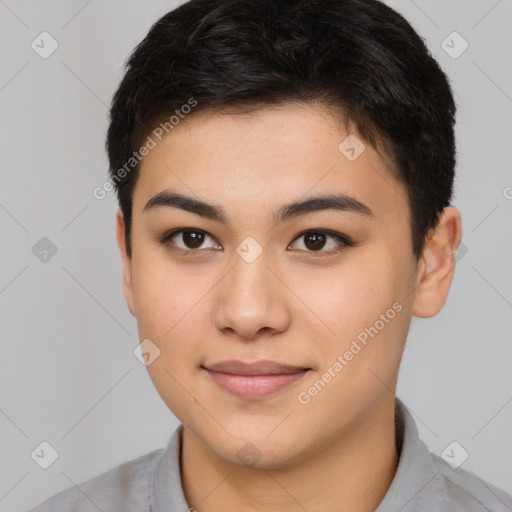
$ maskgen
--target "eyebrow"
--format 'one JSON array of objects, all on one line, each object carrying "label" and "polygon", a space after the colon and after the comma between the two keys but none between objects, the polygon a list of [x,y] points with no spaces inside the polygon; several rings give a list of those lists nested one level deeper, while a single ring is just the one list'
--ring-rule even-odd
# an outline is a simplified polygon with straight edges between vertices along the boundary
[{"label": "eyebrow", "polygon": [[[310,213],[328,210],[333,210],[359,214],[371,218],[375,217],[373,211],[366,205],[353,197],[341,193],[310,197],[303,200],[282,205],[279,209],[273,212],[273,220],[275,224]],[[161,207],[181,209],[193,213],[202,217],[224,223],[228,223],[228,217],[222,207],[199,200],[185,195],[170,191],[162,191],[150,199],[143,208],[143,213]]]}]

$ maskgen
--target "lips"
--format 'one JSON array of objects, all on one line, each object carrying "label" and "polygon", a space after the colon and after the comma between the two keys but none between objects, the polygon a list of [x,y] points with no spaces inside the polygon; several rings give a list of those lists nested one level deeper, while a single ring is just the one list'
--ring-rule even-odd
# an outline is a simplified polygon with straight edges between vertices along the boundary
[{"label": "lips", "polygon": [[268,360],[249,363],[244,363],[240,361],[230,360],[203,367],[215,383],[222,389],[244,400],[256,400],[265,398],[285,388],[303,377],[311,368],[288,365]]}]

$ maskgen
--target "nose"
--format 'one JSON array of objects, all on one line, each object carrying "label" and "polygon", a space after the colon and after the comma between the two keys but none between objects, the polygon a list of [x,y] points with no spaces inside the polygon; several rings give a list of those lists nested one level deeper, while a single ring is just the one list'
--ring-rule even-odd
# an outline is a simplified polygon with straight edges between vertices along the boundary
[{"label": "nose", "polygon": [[231,269],[216,289],[216,295],[213,299],[216,307],[213,313],[213,321],[215,326],[226,335],[237,336],[246,340],[254,340],[263,336],[268,337],[288,329],[290,322],[290,312],[286,287],[276,276],[276,271],[270,268],[267,258],[262,255],[257,260],[250,263],[237,256]]}]

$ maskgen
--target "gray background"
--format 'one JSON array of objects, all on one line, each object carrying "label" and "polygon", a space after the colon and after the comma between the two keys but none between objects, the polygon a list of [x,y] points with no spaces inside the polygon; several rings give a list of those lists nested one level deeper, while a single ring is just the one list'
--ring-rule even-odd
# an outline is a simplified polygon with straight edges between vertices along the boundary
[{"label": "gray background", "polygon": [[[0,255],[1,374],[0,433],[2,449],[0,481],[0,511],[23,511],[61,490],[92,477],[118,464],[164,445],[178,422],[155,391],[144,367],[131,352],[138,342],[135,319],[128,313],[122,293],[120,260],[115,240],[115,199],[112,193],[101,202],[93,197],[92,188],[103,185],[108,167],[103,143],[107,126],[107,106],[122,76],[122,64],[133,47],[143,38],[152,23],[177,4],[163,1],[0,1],[1,74],[0,81],[2,184],[0,191],[1,250]],[[426,41],[453,84],[459,111],[457,130],[459,160],[454,205],[462,211],[465,253],[461,252],[451,293],[443,312],[431,319],[414,319],[402,363],[398,394],[413,412],[422,437],[433,452],[440,453],[455,440],[470,454],[462,466],[512,494],[512,284],[510,215],[512,208],[511,142],[512,126],[512,3],[508,1],[417,1],[387,2],[402,13]],[[30,455],[42,441],[50,442],[60,456],[47,470],[40,468]],[[30,45],[44,30],[50,33],[60,46],[45,60]],[[447,54],[441,44],[455,30],[470,44],[457,59]],[[58,251],[42,262],[31,250],[42,237],[50,238]],[[461,49],[461,41],[451,38],[452,53]]]}]

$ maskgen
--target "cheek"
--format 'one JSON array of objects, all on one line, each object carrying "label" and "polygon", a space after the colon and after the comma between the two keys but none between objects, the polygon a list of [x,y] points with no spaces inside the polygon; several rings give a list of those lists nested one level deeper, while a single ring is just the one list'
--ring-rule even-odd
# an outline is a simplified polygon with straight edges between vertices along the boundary
[{"label": "cheek", "polygon": [[191,377],[190,372],[194,372],[199,366],[202,353],[200,349],[201,341],[205,339],[204,330],[210,320],[210,312],[207,294],[214,284],[206,272],[199,272],[191,266],[187,269],[182,266],[178,267],[167,259],[148,254],[145,258],[141,255],[134,260],[132,276],[139,340],[149,339],[157,346],[160,352],[159,358],[147,368],[158,390],[171,395],[179,392],[179,388],[173,382],[173,375],[181,382],[188,382]]},{"label": "cheek", "polygon": [[159,354],[147,368],[148,373],[155,387],[165,404],[185,423],[202,413],[197,403],[187,391],[192,389],[191,383],[200,364],[197,343],[201,338],[198,333],[198,326],[205,325],[205,301],[201,301],[201,297],[205,295],[208,289],[207,282],[199,276],[192,277],[183,272],[179,271],[167,262],[159,261],[155,258],[144,258],[140,256],[134,261],[132,278],[139,336],[139,340],[150,339],[159,350]]},{"label": "cheek", "polygon": [[408,282],[405,278],[404,267],[399,261],[391,258],[382,258],[379,262],[373,261],[371,265],[362,266],[359,271],[344,279],[345,290],[339,293],[337,299],[337,308],[338,320],[336,324],[337,339],[329,351],[330,360],[335,360],[339,354],[348,362],[343,370],[345,383],[350,381],[354,387],[363,389],[373,387],[379,388],[385,384],[390,386],[399,364],[410,323],[410,296],[408,297]]},{"label": "cheek", "polygon": [[[411,296],[407,297],[409,283],[404,270],[408,262],[402,261],[390,250],[386,251],[382,250],[380,259],[375,257],[375,251],[365,259],[366,254],[360,253],[357,265],[347,265],[346,269],[338,268],[328,278],[328,286],[320,287],[309,286],[310,291],[317,290],[313,295],[311,304],[315,304],[318,315],[330,328],[317,344],[321,349],[323,370],[334,372],[338,377],[332,387],[333,394],[357,393],[373,389],[376,393],[383,385],[379,379],[391,386],[394,373],[397,371],[410,322],[410,300]],[[331,367],[337,362],[344,366],[341,371],[338,363],[338,372]]]},{"label": "cheek", "polygon": [[138,253],[132,264],[132,277],[134,301],[137,315],[137,322],[142,335],[149,338],[153,337],[162,341],[172,336],[176,330],[176,326],[181,326],[188,316],[193,316],[197,310],[193,306],[205,292],[204,279],[197,275],[193,276],[172,264],[165,256],[148,253]]},{"label": "cheek", "polygon": [[402,286],[396,282],[400,278],[395,267],[384,259],[377,261],[373,260],[366,263],[361,259],[357,265],[340,265],[328,273],[324,272],[315,279],[308,280],[302,279],[297,282],[297,286],[302,290],[300,294],[307,306],[316,313],[334,332],[328,331],[330,336],[344,338],[348,335],[353,335],[368,325],[373,324],[378,316],[392,306],[395,301],[400,300]]}]

